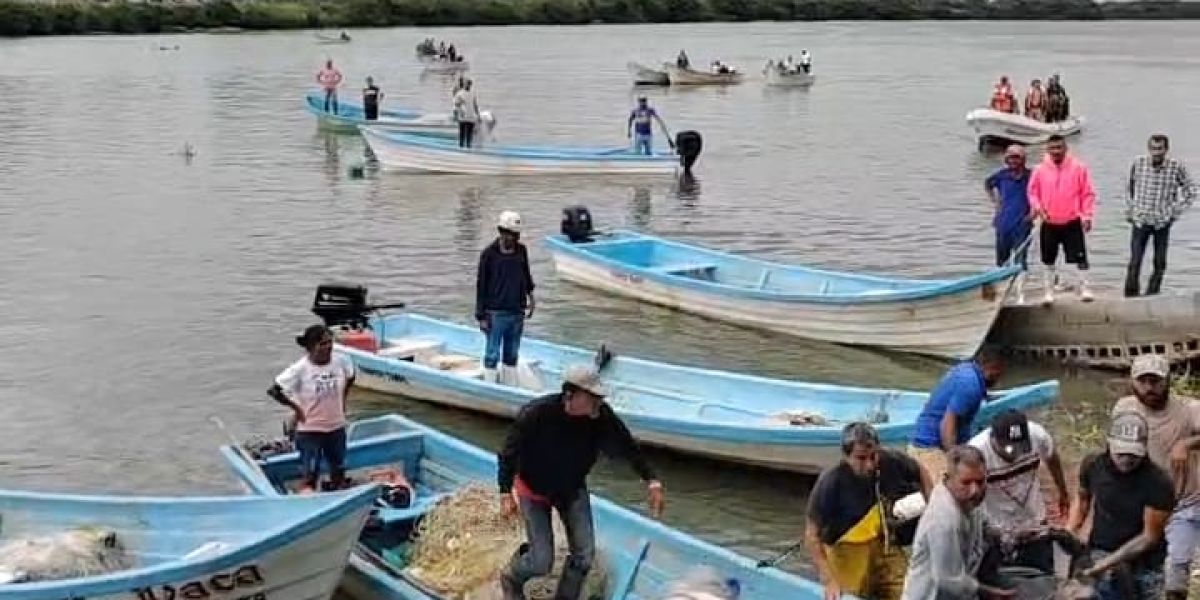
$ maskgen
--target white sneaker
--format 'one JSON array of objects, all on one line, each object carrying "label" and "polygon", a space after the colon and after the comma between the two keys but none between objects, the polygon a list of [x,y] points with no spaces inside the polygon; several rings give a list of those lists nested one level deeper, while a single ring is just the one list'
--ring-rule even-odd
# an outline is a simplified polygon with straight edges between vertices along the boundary
[{"label": "white sneaker", "polygon": [[497,381],[497,370],[485,368],[483,372],[483,382],[496,383]]},{"label": "white sneaker", "polygon": [[1042,304],[1044,306],[1051,306],[1054,302],[1054,294],[1052,288],[1047,288],[1044,293]]},{"label": "white sneaker", "polygon": [[1026,304],[1026,299],[1023,292],[1017,294],[1015,301],[1015,305],[1022,306]]},{"label": "white sneaker", "polygon": [[1089,287],[1087,283],[1081,283],[1079,290],[1079,296],[1082,302],[1090,302],[1094,300],[1094,296]]}]

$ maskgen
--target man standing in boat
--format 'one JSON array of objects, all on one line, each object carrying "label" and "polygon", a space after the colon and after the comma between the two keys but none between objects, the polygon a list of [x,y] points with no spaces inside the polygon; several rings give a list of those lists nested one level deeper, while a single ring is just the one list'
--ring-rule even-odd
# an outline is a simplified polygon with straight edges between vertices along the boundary
[{"label": "man standing in boat", "polygon": [[525,600],[524,586],[529,579],[548,574],[552,569],[555,554],[551,513],[557,511],[566,531],[569,553],[553,598],[575,600],[579,598],[586,577],[592,565],[595,549],[593,522],[586,479],[600,452],[625,459],[647,485],[651,515],[660,518],[664,503],[663,487],[642,454],[629,430],[604,399],[608,393],[596,368],[589,365],[573,365],[566,368],[561,392],[536,399],[521,409],[498,456],[498,479],[501,513],[508,516],[522,515],[528,541],[520,547],[500,577],[505,600]]},{"label": "man standing in boat", "polygon": [[332,59],[328,59],[324,68],[319,71],[316,77],[317,83],[321,86],[324,91],[325,96],[324,105],[324,110],[329,113],[332,105],[332,112],[337,115],[338,107],[337,89],[342,82],[343,77],[340,71],[334,67]]},{"label": "man standing in boat", "polygon": [[1174,222],[1191,206],[1197,195],[1197,189],[1183,163],[1167,156],[1170,141],[1166,135],[1157,134],[1150,137],[1148,147],[1149,154],[1136,159],[1131,166],[1126,201],[1126,219],[1131,225],[1131,253],[1125,285],[1125,297],[1138,296],[1140,291],[1140,274],[1147,243],[1153,238],[1153,271],[1145,291],[1146,296],[1159,294],[1165,273],[1170,229]]},{"label": "man standing in boat", "polygon": [[459,127],[459,148],[470,148],[473,144],[473,137],[476,125],[480,120],[480,113],[477,98],[473,88],[473,81],[468,79],[463,82],[463,87],[456,92],[453,97],[454,115]]},{"label": "man standing in boat", "polygon": [[993,204],[993,225],[996,236],[996,264],[1001,267],[1008,262],[1014,251],[1018,253],[1014,260],[1023,268],[1014,285],[1018,304],[1025,304],[1023,289],[1026,274],[1028,245],[1024,244],[1032,233],[1032,221],[1027,192],[1031,175],[1026,166],[1026,154],[1022,145],[1012,144],[1006,150],[1004,158],[1006,167],[995,172],[985,180],[985,190]]},{"label": "man standing in boat", "polygon": [[900,600],[908,560],[904,548],[911,545],[917,524],[916,516],[900,521],[895,514],[898,501],[916,494],[928,497],[933,485],[931,478],[921,465],[901,452],[882,447],[876,429],[864,422],[854,422],[843,428],[841,445],[842,461],[821,473],[809,497],[804,540],[823,583],[825,600],[836,600],[847,594],[874,600]]},{"label": "man standing in boat", "polygon": [[355,379],[356,369],[347,357],[333,354],[333,335],[325,325],[309,326],[295,341],[306,350],[306,355],[279,374],[267,394],[293,411],[296,424],[295,445],[300,454],[304,485],[311,490],[319,491],[320,470],[322,461],[328,464],[330,471],[330,487],[341,490],[345,482],[346,428],[346,400]]},{"label": "man standing in boat", "polygon": [[366,79],[366,86],[363,90],[363,107],[365,120],[378,120],[379,106],[383,99],[383,92],[375,85],[372,77],[368,76]]},{"label": "man standing in boat", "polygon": [[646,96],[639,96],[637,107],[631,111],[627,124],[627,137],[633,136],[635,148],[639,154],[652,155],[652,129],[653,121],[657,122],[672,148],[675,148],[666,125],[654,108],[650,107]]},{"label": "man standing in boat", "polygon": [[[521,216],[513,211],[503,211],[497,220],[498,238],[481,252],[477,272],[475,317],[487,340],[483,363],[485,381],[515,384],[519,347],[525,319],[532,317],[535,307],[533,292],[535,286],[531,274],[526,246],[519,241],[522,224]],[[497,367],[502,360],[501,376],[497,376]]]},{"label": "man standing in boat", "polygon": [[1086,246],[1086,235],[1092,229],[1095,206],[1095,194],[1089,169],[1085,164],[1069,154],[1065,139],[1057,134],[1049,137],[1045,157],[1040,165],[1033,171],[1028,188],[1030,207],[1035,219],[1041,219],[1040,240],[1041,257],[1044,266],[1043,279],[1044,293],[1043,304],[1048,305],[1054,303],[1054,292],[1062,288],[1056,270],[1059,248],[1063,251],[1065,263],[1076,265],[1079,272],[1078,292],[1081,301],[1090,302],[1093,298],[1087,275],[1089,268]]},{"label": "man standing in boat", "polygon": [[982,404],[987,398],[988,389],[996,383],[1003,371],[1003,362],[998,352],[990,348],[984,348],[979,351],[973,360],[961,362],[950,369],[934,389],[919,415],[915,424],[914,435],[908,448],[908,453],[924,466],[934,481],[939,480],[946,471],[945,453],[955,446],[967,443],[970,439],[974,420]]}]

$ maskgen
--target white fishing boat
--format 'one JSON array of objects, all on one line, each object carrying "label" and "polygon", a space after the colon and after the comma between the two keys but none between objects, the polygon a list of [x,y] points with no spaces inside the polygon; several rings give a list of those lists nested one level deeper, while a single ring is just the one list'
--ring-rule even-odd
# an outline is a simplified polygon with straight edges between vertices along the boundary
[{"label": "white fishing boat", "polygon": [[811,71],[807,72],[802,70],[790,71],[782,71],[777,67],[769,64],[768,67],[764,70],[766,85],[780,87],[807,87],[812,85],[815,81],[816,77]]},{"label": "white fishing boat", "polygon": [[466,71],[470,69],[470,65],[468,61],[464,60],[453,61],[441,58],[424,63],[424,71],[432,73],[454,73]]},{"label": "white fishing boat", "polygon": [[1084,117],[1074,116],[1060,122],[1047,123],[1017,114],[1006,113],[987,108],[979,108],[968,113],[966,117],[967,124],[974,130],[979,145],[1017,143],[1027,145],[1045,144],[1052,135],[1070,136],[1080,133],[1084,124]]},{"label": "white fishing boat", "polygon": [[728,72],[718,73],[707,71],[700,71],[689,68],[682,68],[672,64],[667,64],[666,67],[670,81],[672,85],[731,85],[741,83],[744,79],[744,74],[733,69]]},{"label": "white fishing boat", "polygon": [[626,64],[635,85],[670,85],[670,80],[668,73],[663,69],[655,69],[644,66],[639,63],[632,61]]}]

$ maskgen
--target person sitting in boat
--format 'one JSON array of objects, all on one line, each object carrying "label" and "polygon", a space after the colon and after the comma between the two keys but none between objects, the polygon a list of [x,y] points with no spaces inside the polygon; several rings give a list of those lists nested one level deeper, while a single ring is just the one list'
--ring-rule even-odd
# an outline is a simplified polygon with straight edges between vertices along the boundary
[{"label": "person sitting in boat", "polygon": [[783,66],[786,72],[790,73],[794,73],[798,71],[798,66],[795,61],[792,55],[789,54],[783,63]]},{"label": "person sitting in boat", "polygon": [[639,96],[637,106],[630,114],[627,125],[627,137],[633,134],[634,144],[638,153],[646,155],[652,155],[652,121],[657,121],[664,135],[668,139],[668,143],[674,144],[670,141],[671,137],[665,124],[654,108],[650,107],[646,96]]},{"label": "person sitting in boat", "polygon": [[303,485],[310,490],[318,492],[321,462],[327,463],[330,473],[330,488],[341,489],[345,482],[346,426],[346,399],[356,377],[355,367],[346,356],[333,354],[333,333],[323,325],[311,325],[295,341],[306,350],[306,355],[294,363],[277,376],[268,393],[275,400],[293,411],[296,424],[295,443],[301,459]]},{"label": "person sitting in boat", "polygon": [[1046,121],[1046,99],[1044,89],[1043,91],[1040,79],[1033,79],[1025,101],[1025,116],[1031,119],[1044,122]]},{"label": "person sitting in boat", "polygon": [[806,73],[810,73],[812,60],[811,55],[807,49],[803,49],[800,56],[800,68]]},{"label": "person sitting in boat", "polygon": [[1005,113],[1013,113],[1016,107],[1012,88],[1007,76],[1002,76],[999,82],[995,85],[991,99],[990,106],[992,110]]},{"label": "person sitting in boat", "polygon": [[328,59],[324,68],[320,70],[316,76],[316,81],[323,88],[325,95],[324,108],[325,112],[330,112],[331,107],[334,114],[338,114],[338,106],[337,89],[340,85],[343,79],[341,72],[335,68],[332,59]]},{"label": "person sitting in boat", "polygon": [[900,600],[908,563],[905,548],[911,545],[918,522],[916,518],[898,519],[896,507],[900,500],[918,494],[927,499],[934,485],[927,471],[912,458],[900,451],[883,447],[874,427],[864,421],[847,424],[843,430],[841,440],[842,461],[820,473],[808,500],[804,540],[824,588],[824,599],[839,598],[846,594],[878,600]]},{"label": "person sitting in boat", "polygon": [[520,410],[498,455],[498,478],[500,513],[507,517],[521,516],[527,537],[500,575],[504,600],[525,599],[525,585],[530,579],[551,573],[556,553],[552,524],[553,512],[557,512],[565,530],[569,550],[553,598],[578,599],[595,556],[594,528],[587,478],[600,453],[625,459],[644,483],[648,492],[650,513],[655,519],[661,516],[665,500],[663,487],[625,424],[604,399],[609,393],[596,367],[589,365],[571,365],[565,369],[561,391],[533,400]]},{"label": "person sitting in boat", "polygon": [[681,69],[690,69],[690,61],[685,51],[681,49],[677,57],[676,62],[676,66]]},{"label": "person sitting in boat", "polygon": [[452,62],[456,62],[460,59],[456,47],[452,44],[450,44],[447,49],[447,55],[448,59]]},{"label": "person sitting in boat", "polygon": [[350,41],[351,39],[349,35],[344,31],[342,31],[339,36],[341,40],[346,41]]},{"label": "person sitting in boat", "polygon": [[375,85],[372,76],[366,77],[366,87],[362,90],[363,98],[363,105],[364,115],[366,120],[378,120],[379,106],[383,99],[383,92]]}]

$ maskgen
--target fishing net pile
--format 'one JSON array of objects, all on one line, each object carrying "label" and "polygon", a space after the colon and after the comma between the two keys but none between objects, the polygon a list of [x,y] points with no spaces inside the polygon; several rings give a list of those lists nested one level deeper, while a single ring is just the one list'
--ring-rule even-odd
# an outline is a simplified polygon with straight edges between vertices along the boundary
[{"label": "fishing net pile", "polygon": [[[408,573],[424,585],[453,600],[501,600],[503,596],[499,584],[499,576],[526,537],[520,517],[506,518],[499,514],[497,496],[494,488],[478,484],[471,484],[442,500],[422,518],[414,534],[413,546],[409,555]],[[551,599],[567,554],[566,535],[557,516],[553,519],[556,554],[553,571],[545,577],[531,580],[524,589],[529,600]],[[587,578],[583,598],[604,597],[606,575],[598,557]]]},{"label": "fishing net pile", "polygon": [[15,583],[58,580],[98,575],[131,568],[134,562],[115,532],[102,528],[83,527],[41,536],[9,539],[0,543],[0,582]]}]

